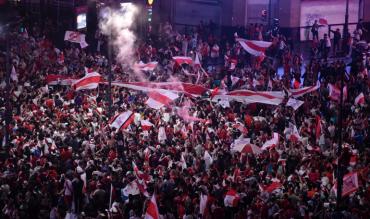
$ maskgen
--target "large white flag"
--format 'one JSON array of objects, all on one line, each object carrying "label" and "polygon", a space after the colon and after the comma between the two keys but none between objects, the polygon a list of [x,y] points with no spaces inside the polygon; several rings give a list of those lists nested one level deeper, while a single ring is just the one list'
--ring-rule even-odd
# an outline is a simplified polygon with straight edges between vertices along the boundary
[{"label": "large white flag", "polygon": [[66,31],[65,33],[64,40],[67,41],[75,43],[79,43],[82,49],[88,46],[85,39],[85,34],[82,34],[76,31]]}]

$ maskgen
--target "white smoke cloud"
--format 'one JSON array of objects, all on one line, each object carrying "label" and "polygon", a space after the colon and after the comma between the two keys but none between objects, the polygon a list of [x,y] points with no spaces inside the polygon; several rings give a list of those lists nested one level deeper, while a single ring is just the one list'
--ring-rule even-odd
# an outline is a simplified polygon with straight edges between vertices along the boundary
[{"label": "white smoke cloud", "polygon": [[107,36],[111,35],[111,42],[113,46],[114,52],[117,61],[123,64],[128,64],[126,65],[132,66],[134,61],[135,45],[136,37],[132,29],[135,19],[139,11],[135,5],[131,4],[124,4],[118,9],[114,9],[107,7],[102,10],[100,14],[100,19],[99,26],[102,33]]}]

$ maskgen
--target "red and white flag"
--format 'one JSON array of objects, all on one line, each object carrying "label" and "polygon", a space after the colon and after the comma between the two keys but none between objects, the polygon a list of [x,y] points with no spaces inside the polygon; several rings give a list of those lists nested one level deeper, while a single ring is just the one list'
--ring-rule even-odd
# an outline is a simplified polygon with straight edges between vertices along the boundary
[{"label": "red and white flag", "polygon": [[157,67],[158,63],[159,62],[151,62],[147,63],[139,62],[140,63],[136,63],[134,66],[134,68],[136,68],[142,71],[152,71]]},{"label": "red and white flag", "polygon": [[323,18],[319,18],[318,23],[321,25],[328,25],[328,23],[327,19]]},{"label": "red and white flag", "polygon": [[237,123],[233,125],[233,129],[234,128],[238,129],[241,133],[246,134],[248,131],[246,127],[242,124],[239,122],[237,122]]},{"label": "red and white flag", "polygon": [[312,86],[306,87],[295,89],[291,89],[289,90],[290,96],[295,97],[293,98],[297,98],[306,94],[312,92],[316,90],[320,87],[320,85],[318,82],[316,85]]},{"label": "red and white flag", "polygon": [[147,92],[152,91],[156,91],[159,89],[171,91],[175,93],[183,93],[188,94],[194,96],[200,96],[204,94],[204,93],[208,91],[208,89],[202,86],[188,83],[174,82],[112,82],[112,85],[126,88],[136,90]]},{"label": "red and white flag", "polygon": [[236,207],[238,204],[240,198],[236,191],[234,189],[230,189],[226,194],[224,199],[224,203],[225,207]]},{"label": "red and white flag", "polygon": [[273,133],[273,138],[265,142],[261,148],[263,150],[265,150],[276,147],[279,143],[279,134],[277,133]]},{"label": "red and white flag", "polygon": [[85,39],[85,34],[82,34],[78,32],[74,31],[66,31],[65,33],[64,40],[67,41],[75,43],[79,43],[82,49],[88,46]]},{"label": "red and white flag", "polygon": [[85,74],[89,74],[97,72],[92,68],[90,68],[84,67],[85,71]]},{"label": "red and white flag", "polygon": [[62,75],[50,74],[46,76],[45,80],[48,85],[72,85],[74,81],[76,81],[77,80],[73,78],[68,76]]},{"label": "red and white flag", "polygon": [[128,111],[118,114],[110,120],[109,125],[110,123],[110,126],[115,128],[118,130],[122,130],[127,128],[133,121],[135,116],[133,112],[129,110],[130,111]]},{"label": "red and white flag", "polygon": [[276,190],[281,188],[283,185],[281,183],[277,182],[272,182],[270,185],[266,186],[259,185],[260,190],[266,192],[271,193]]},{"label": "red and white flag", "polygon": [[[334,85],[330,84],[328,84],[329,91],[329,95],[330,99],[334,100],[335,101],[340,101],[340,88],[338,88]],[[344,86],[343,91],[343,99],[344,101],[347,97],[347,86]]]},{"label": "red and white flag", "polygon": [[[353,172],[345,175],[343,178],[342,196],[346,196],[351,194],[355,192],[359,187],[358,177],[358,173],[357,172]],[[333,187],[333,190],[336,196],[337,192],[337,183],[336,181]]]},{"label": "red and white flag", "polygon": [[176,64],[180,65],[185,64],[191,65],[193,62],[192,58],[191,57],[181,56],[175,56],[171,58],[176,62]]},{"label": "red and white flag", "polygon": [[304,101],[301,101],[293,98],[289,98],[288,103],[287,101],[286,106],[290,106],[291,107],[295,110],[297,110],[302,104],[303,106]]},{"label": "red and white flag", "polygon": [[355,105],[363,105],[365,102],[365,97],[363,93],[361,92],[355,99]]},{"label": "red and white flag", "polygon": [[230,101],[233,100],[247,104],[252,103],[261,103],[266,104],[277,105],[281,104],[284,98],[284,93],[279,91],[264,92],[260,91],[240,90],[236,90],[228,93],[224,95],[218,95],[214,96],[212,100],[217,102],[219,100],[226,100]]},{"label": "red and white flag", "polygon": [[289,126],[290,132],[286,134],[289,134],[289,140],[293,142],[296,142],[301,140],[302,139],[300,135],[296,126],[297,125],[292,124],[294,123],[289,123]]},{"label": "red and white flag", "polygon": [[141,120],[141,124],[142,130],[148,131],[149,130],[155,125],[150,122],[151,121],[145,120]]},{"label": "red and white flag", "polygon": [[87,89],[95,89],[98,87],[99,83],[101,80],[101,75],[98,73],[94,72],[86,75],[80,79],[76,80],[72,83],[73,88],[77,91]]},{"label": "red and white flag", "polygon": [[250,138],[243,138],[241,139],[236,139],[232,145],[231,146],[230,150],[232,151],[236,151],[242,153],[249,153],[257,155],[261,153],[262,153],[262,149],[255,145],[250,143]]},{"label": "red and white flag", "polygon": [[248,40],[240,38],[236,38],[236,41],[239,42],[242,47],[249,53],[255,56],[263,56],[267,48],[271,46],[273,44],[270,42],[262,41]]},{"label": "red and white flag", "polygon": [[170,103],[179,97],[178,94],[174,93],[170,91],[163,90],[159,90],[157,91],[152,91],[148,93],[149,98],[146,102],[146,104],[150,107],[155,109],[159,109],[163,107],[163,106],[167,106],[171,104]]},{"label": "red and white flag", "polygon": [[159,219],[159,212],[158,207],[156,201],[155,194],[152,195],[154,196],[152,196],[150,201],[148,203],[146,211],[144,218],[145,219]]}]

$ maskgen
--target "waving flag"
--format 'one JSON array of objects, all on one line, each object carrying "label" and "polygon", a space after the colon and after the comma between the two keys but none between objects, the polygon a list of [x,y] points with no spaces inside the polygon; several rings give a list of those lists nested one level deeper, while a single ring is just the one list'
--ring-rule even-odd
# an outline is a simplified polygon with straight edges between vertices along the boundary
[{"label": "waving flag", "polygon": [[85,74],[88,74],[96,72],[93,68],[89,68],[85,67],[84,66]]},{"label": "waving flag", "polygon": [[300,135],[296,126],[295,124],[294,126],[294,124],[290,122],[289,125],[289,131],[290,129],[289,133],[286,134],[289,134],[289,140],[293,142],[296,142],[301,140],[302,139]]},{"label": "waving flag", "polygon": [[238,202],[240,198],[236,191],[234,189],[230,189],[226,194],[224,199],[224,203],[225,207],[236,207],[238,204]]},{"label": "waving flag", "polygon": [[163,106],[167,106],[173,101],[179,97],[178,94],[174,93],[170,91],[161,90],[159,91],[152,91],[148,93],[149,98],[146,102],[146,104],[150,107],[155,109],[159,109],[163,107]]},{"label": "waving flag", "polygon": [[151,129],[151,128],[155,125],[150,122],[151,121],[145,120],[141,120],[141,124],[142,130],[146,130],[147,131]]},{"label": "waving flag", "polygon": [[75,43],[79,43],[82,49],[88,46],[85,39],[85,34],[82,34],[78,32],[74,31],[66,31],[65,33],[64,40],[67,41]]},{"label": "waving flag", "polygon": [[112,82],[112,85],[126,88],[131,89],[147,92],[151,91],[166,90],[176,93],[183,93],[188,94],[194,96],[200,96],[204,94],[204,93],[208,91],[208,89],[202,86],[188,83],[174,82]]},{"label": "waving flag", "polygon": [[247,104],[252,103],[260,103],[273,105],[277,105],[281,104],[284,98],[284,93],[282,92],[277,91],[265,92],[259,92],[247,90],[236,90],[228,93],[224,95],[218,95],[214,96],[212,100],[216,102],[219,100],[226,100],[230,101],[233,100]]},{"label": "waving flag", "polygon": [[73,78],[68,76],[62,75],[50,74],[46,76],[45,80],[48,85],[72,85],[72,84],[76,79]]},{"label": "waving flag", "polygon": [[134,68],[136,68],[142,71],[152,71],[157,67],[158,63],[159,62],[151,62],[147,63],[139,62],[140,63],[136,63],[134,66]]},{"label": "waving flag", "polygon": [[159,219],[159,214],[158,207],[156,201],[155,194],[153,194],[153,197],[152,195],[150,202],[149,200],[148,204],[144,218],[145,219]]},{"label": "waving flag", "polygon": [[[358,173],[357,172],[353,172],[345,175],[343,178],[342,196],[346,196],[351,194],[355,192],[359,187],[358,177]],[[337,182],[336,182],[333,187],[333,190],[336,195],[337,192]]]},{"label": "waving flag", "polygon": [[361,92],[355,99],[355,105],[363,105],[365,102],[365,97],[363,93]]},{"label": "waving flag", "polygon": [[232,151],[236,151],[242,153],[249,153],[257,155],[261,153],[262,153],[262,149],[255,145],[250,143],[250,138],[244,138],[242,139],[236,139],[232,145],[231,146],[230,150]]},{"label": "waving flag", "polygon": [[293,98],[297,98],[306,94],[314,91],[318,89],[319,89],[320,85],[318,82],[316,85],[307,87],[299,88],[295,89],[291,89],[289,90],[290,96],[295,97]]},{"label": "waving flag", "polygon": [[238,129],[241,133],[246,134],[248,131],[246,127],[242,124],[238,122],[231,127]]},{"label": "waving flag", "polygon": [[274,147],[278,145],[279,143],[279,134],[277,133],[273,133],[273,138],[265,142],[261,148],[262,150],[266,150]]},{"label": "waving flag", "polygon": [[116,116],[112,118],[110,122],[109,121],[110,126],[116,128],[117,130],[121,130],[125,129],[133,122],[134,118],[134,113],[131,111],[127,111],[122,113],[116,115]]},{"label": "waving flag", "polygon": [[191,57],[181,56],[175,56],[171,58],[176,62],[176,64],[180,65],[185,64],[191,65],[193,62],[192,58]]},{"label": "waving flag", "polygon": [[328,25],[328,23],[327,19],[323,18],[319,18],[318,23],[321,25]]},{"label": "waving flag", "polygon": [[291,107],[295,110],[297,110],[300,106],[304,104],[304,101],[301,101],[293,98],[289,98],[288,103],[287,101],[286,106],[290,106]]},{"label": "waving flag", "polygon": [[277,182],[272,182],[270,185],[266,186],[259,185],[260,190],[263,191],[270,193],[271,193],[276,190],[281,188],[283,185],[281,183]]},{"label": "waving flag", "polygon": [[267,48],[271,46],[273,44],[270,42],[262,41],[248,40],[240,38],[236,38],[236,41],[239,42],[242,47],[249,53],[255,56],[263,56]]},{"label": "waving flag", "polygon": [[140,194],[140,190],[139,189],[136,181],[131,181],[133,182],[128,183],[125,188],[122,189],[121,192],[124,197],[128,197],[126,198],[124,199],[128,199],[129,195],[138,195]]},{"label": "waving flag", "polygon": [[101,80],[101,75],[98,73],[94,72],[86,75],[82,78],[74,81],[72,84],[73,88],[77,91],[87,89],[95,89],[98,87],[99,83]]}]

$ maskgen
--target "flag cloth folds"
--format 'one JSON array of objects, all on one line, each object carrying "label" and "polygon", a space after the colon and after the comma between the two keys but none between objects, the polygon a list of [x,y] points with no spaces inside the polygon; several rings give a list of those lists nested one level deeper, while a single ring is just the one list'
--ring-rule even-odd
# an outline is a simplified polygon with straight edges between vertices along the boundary
[{"label": "flag cloth folds", "polygon": [[72,85],[73,83],[76,79],[68,76],[62,75],[52,74],[50,74],[46,76],[45,80],[48,85]]},{"label": "flag cloth folds", "polygon": [[112,85],[115,86],[124,87],[130,89],[137,90],[145,92],[162,90],[166,90],[171,91],[175,93],[181,93],[188,94],[194,96],[200,96],[204,94],[204,93],[208,91],[208,89],[202,86],[188,83],[176,82],[112,82]]},{"label": "flag cloth folds", "polygon": [[243,138],[241,139],[236,139],[232,145],[231,146],[230,150],[232,151],[236,151],[242,153],[250,153],[258,155],[258,154],[262,153],[262,149],[255,145],[250,143],[250,138]]},{"label": "flag cloth folds", "polygon": [[304,104],[304,101],[298,100],[293,98],[289,98],[288,103],[287,101],[286,106],[290,106],[291,107],[295,110],[297,110],[300,106]]},{"label": "flag cloth folds", "polygon": [[224,203],[225,207],[236,207],[240,198],[236,191],[234,189],[230,189],[226,194],[224,199]]},{"label": "flag cloth folds", "polygon": [[66,31],[65,33],[64,40],[67,41],[74,43],[79,43],[82,49],[88,46],[85,39],[86,35],[84,34],[82,34],[76,31]]},{"label": "flag cloth folds", "polygon": [[191,65],[193,62],[192,58],[191,57],[181,56],[176,56],[172,57],[172,58],[178,65],[187,64]]},{"label": "flag cloth folds", "polygon": [[96,89],[98,86],[101,80],[101,76],[99,73],[95,72],[94,72],[86,75],[80,79],[76,80],[72,83],[73,88],[77,91],[81,90],[90,89]]},{"label": "flag cloth folds", "polygon": [[363,93],[361,92],[355,99],[355,105],[361,105],[365,103],[365,97]]},{"label": "flag cloth folds", "polygon": [[153,194],[153,195],[148,203],[146,211],[144,218],[145,219],[159,219],[159,213],[157,204],[155,196],[155,194]]},{"label": "flag cloth folds", "polygon": [[262,91],[241,90],[235,90],[222,95],[215,95],[212,99],[212,101],[217,102],[219,101],[217,100],[225,100],[230,101],[232,100],[247,104],[252,103],[260,103],[273,105],[277,105],[281,104],[284,98],[284,93],[279,91],[261,92]]},{"label": "flag cloth folds", "polygon": [[279,134],[277,133],[273,133],[273,138],[265,142],[261,148],[262,150],[266,150],[274,147],[278,145],[279,143]]},{"label": "flag cloth folds", "polygon": [[240,44],[243,48],[245,50],[249,53],[255,56],[263,56],[265,53],[266,49],[272,45],[272,43],[271,42],[263,41],[248,40],[240,38],[236,38],[236,41],[240,43]]},{"label": "flag cloth folds", "polygon": [[163,90],[159,90],[157,91],[150,91],[148,94],[149,98],[146,102],[146,104],[150,107],[155,109],[159,109],[163,107],[163,106],[167,106],[171,104],[170,103],[179,97],[178,94],[174,93],[170,91]]},{"label": "flag cloth folds", "polygon": [[110,122],[109,121],[110,126],[116,128],[117,130],[121,130],[125,129],[133,122],[134,118],[134,113],[131,111],[128,111],[121,113],[112,118]]},{"label": "flag cloth folds", "polygon": [[145,120],[141,120],[141,124],[142,130],[147,131],[151,129],[151,128],[155,125],[150,122],[151,121]]},{"label": "flag cloth folds", "polygon": [[[357,172],[353,172],[345,175],[343,178],[342,196],[346,196],[351,194],[356,191],[359,187],[358,177],[358,173]],[[336,181],[333,187],[333,190],[336,196],[337,190],[337,183]]]},{"label": "flag cloth folds", "polygon": [[318,89],[319,89],[320,85],[318,82],[316,85],[306,87],[295,89],[291,89],[289,90],[290,96],[295,97],[293,98],[297,98],[306,94],[314,91]]},{"label": "flag cloth folds", "polygon": [[135,64],[134,63],[134,68],[138,69],[142,71],[152,71],[157,67],[158,63],[159,62],[152,62],[146,63],[140,62]]}]

